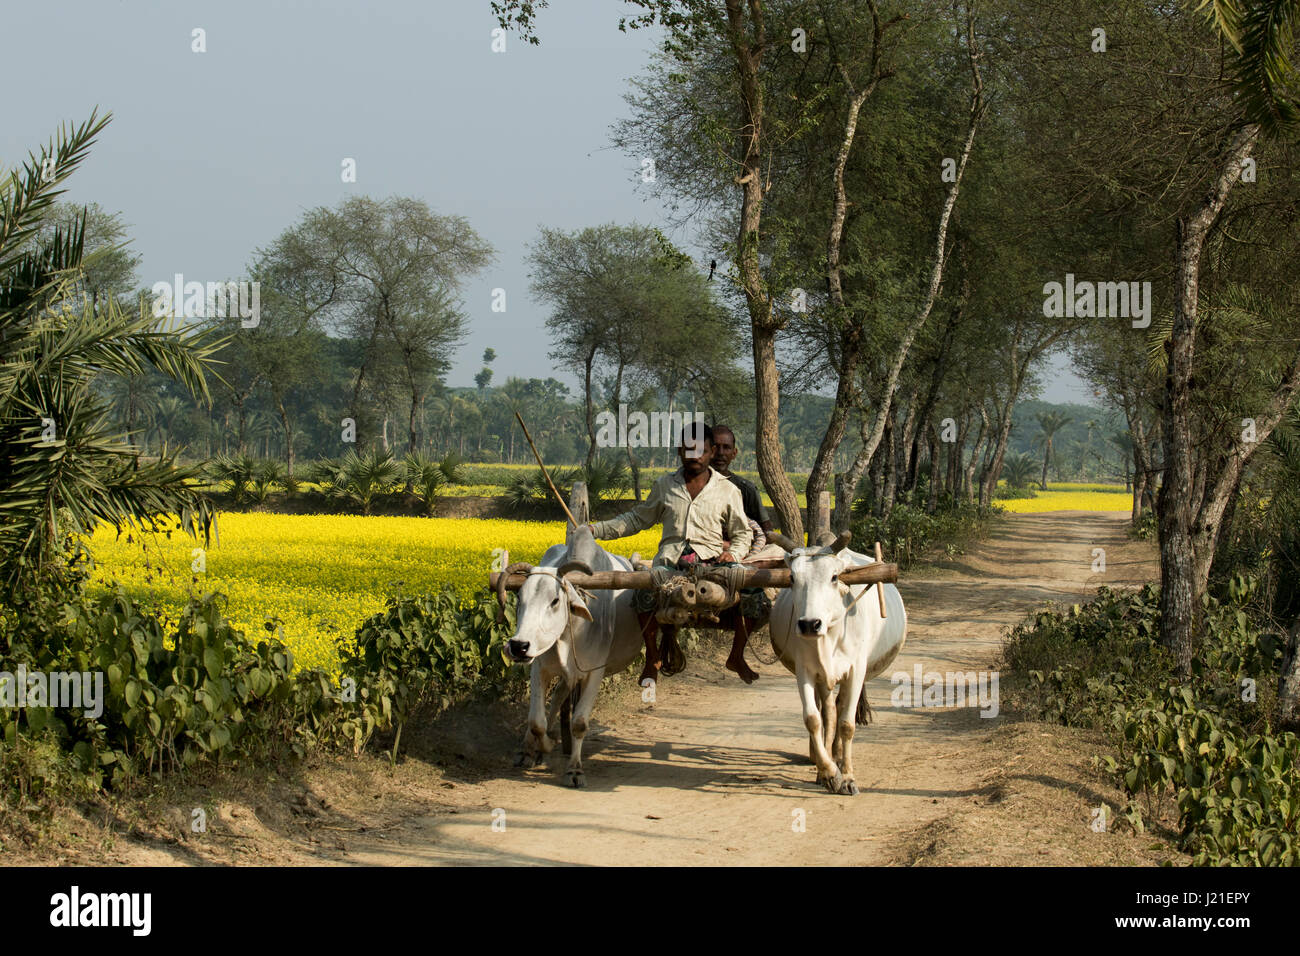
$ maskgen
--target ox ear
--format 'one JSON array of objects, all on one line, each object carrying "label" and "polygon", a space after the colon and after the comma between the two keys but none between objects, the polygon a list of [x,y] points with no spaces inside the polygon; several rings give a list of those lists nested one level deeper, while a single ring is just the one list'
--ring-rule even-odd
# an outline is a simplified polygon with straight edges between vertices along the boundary
[{"label": "ox ear", "polygon": [[594,620],[593,616],[586,603],[582,594],[570,581],[564,579],[563,583],[566,595],[569,602],[571,613],[590,622]]}]

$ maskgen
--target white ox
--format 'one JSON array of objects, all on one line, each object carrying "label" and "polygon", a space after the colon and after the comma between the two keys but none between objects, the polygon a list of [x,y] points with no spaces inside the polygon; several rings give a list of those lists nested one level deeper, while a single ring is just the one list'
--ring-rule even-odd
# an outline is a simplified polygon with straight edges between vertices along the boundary
[{"label": "white ox", "polygon": [[873,558],[847,549],[847,532],[823,549],[798,548],[786,555],[792,585],[782,590],[773,605],[769,624],[772,643],[783,664],[795,674],[810,745],[810,756],[818,771],[818,780],[832,793],[852,795],[858,793],[852,766],[852,743],[859,700],[865,700],[864,682],[882,673],[897,656],[905,641],[907,620],[902,598],[894,584],[883,584],[888,617],[881,619],[878,596],[865,593],[871,585],[844,585],[838,575],[847,568],[875,563]]},{"label": "white ox", "polygon": [[565,685],[578,698],[572,713],[572,752],[564,774],[565,782],[575,787],[583,787],[582,746],[604,673],[619,671],[637,658],[644,646],[630,591],[615,589],[592,592],[580,591],[565,577],[573,571],[631,571],[633,566],[626,559],[610,554],[594,542],[588,525],[571,532],[569,543],[548,548],[539,565],[511,564],[506,572],[524,571],[528,577],[518,592],[515,635],[506,643],[507,656],[518,662],[531,661],[529,720],[518,765],[537,766],[554,745],[547,731],[554,715],[547,712],[546,693],[552,681],[560,676],[565,682],[554,697],[556,707],[565,698]]}]

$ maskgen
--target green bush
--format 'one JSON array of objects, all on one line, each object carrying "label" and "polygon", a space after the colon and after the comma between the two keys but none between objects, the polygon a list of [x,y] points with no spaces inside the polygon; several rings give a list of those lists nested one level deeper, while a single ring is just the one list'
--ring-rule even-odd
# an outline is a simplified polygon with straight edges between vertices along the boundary
[{"label": "green bush", "polygon": [[343,674],[356,680],[360,713],[346,721],[343,732],[358,753],[376,731],[395,731],[390,755],[395,761],[404,724],[425,705],[435,704],[442,709],[475,687],[498,687],[518,680],[518,673],[510,668],[502,653],[514,627],[513,604],[508,603],[504,623],[497,623],[495,597],[481,596],[477,603],[463,609],[454,590],[448,588],[437,594],[390,599],[385,610],[372,616],[356,632],[356,648],[340,647]]},{"label": "green bush", "polygon": [[404,476],[424,505],[427,514],[433,514],[437,498],[443,486],[451,482],[448,474],[459,475],[458,463],[449,456],[441,463],[419,452],[412,452],[405,456],[402,467]]},{"label": "green bush", "polygon": [[1152,508],[1142,512],[1137,524],[1130,529],[1130,536],[1142,540],[1158,540],[1158,516]]},{"label": "green bush", "polygon": [[1033,488],[1026,486],[1020,486],[1000,485],[994,490],[993,497],[994,500],[1003,500],[1026,499],[1037,498],[1037,493]]},{"label": "green bush", "polygon": [[858,551],[869,551],[876,541],[880,541],[886,560],[897,563],[901,569],[907,569],[930,550],[942,546],[949,554],[960,553],[965,542],[981,534],[989,520],[1001,512],[1000,508],[981,509],[975,504],[945,500],[935,514],[927,514],[923,509],[904,503],[897,504],[887,516],[878,517],[867,512],[866,499],[858,499],[854,506],[851,527]]},{"label": "green bush", "polygon": [[272,739],[293,740],[285,706],[293,692],[292,655],[274,636],[253,645],[223,617],[224,599],[218,595],[197,596],[182,610],[173,630],[165,626],[161,615],[119,590],[89,600],[82,594],[59,594],[44,606],[28,605],[13,613],[0,668],[12,674],[22,664],[28,671],[102,674],[102,713],[88,717],[84,710],[29,706],[0,712],[0,723],[5,747],[17,747],[19,735],[34,737],[49,731],[95,785],[120,785],[142,774],[170,772],[205,760],[265,754]]},{"label": "green bush", "polygon": [[32,816],[59,794],[81,794],[126,786],[145,775],[159,775],[201,765],[269,757],[286,750],[301,757],[313,748],[347,746],[358,752],[378,732],[395,731],[390,753],[397,756],[403,724],[427,704],[443,707],[473,691],[512,693],[521,688],[522,672],[505,661],[502,650],[513,629],[513,605],[509,602],[502,622],[492,595],[463,607],[452,588],[433,595],[395,598],[357,629],[355,647],[340,641],[341,674],[338,685],[322,670],[294,671],[292,653],[273,635],[278,625],[268,621],[266,637],[255,644],[225,619],[222,594],[195,596],[173,622],[119,590],[91,599],[84,594],[85,570],[78,567],[55,575],[0,609],[0,671],[102,673],[102,712],[87,716],[83,709],[26,706],[0,709],[0,806]]},{"label": "green bush", "polygon": [[[529,509],[549,503],[550,508],[562,516],[562,512],[540,467],[517,474],[507,487],[506,496],[508,506],[514,511]],[[567,501],[567,489],[571,489],[573,482],[581,479],[580,469],[547,468],[551,480]]]},{"label": "green bush", "polygon": [[[1245,610],[1255,589],[1252,580],[1234,579],[1226,604],[1207,598],[1205,638],[1190,682],[1177,681],[1171,658],[1158,643],[1158,590],[1150,585],[1131,595],[1100,588],[1096,601],[1061,612],[1041,611],[1009,634],[1004,655],[1014,702],[1034,718],[1103,730],[1114,752],[1099,759],[1133,797],[1173,795],[1179,816],[1181,845],[1199,865],[1300,865],[1300,845],[1295,836],[1300,819],[1300,742],[1293,733],[1274,733],[1269,720],[1282,651],[1279,636],[1257,625]],[[1134,800],[1127,813],[1136,828],[1143,828],[1142,807]]]},{"label": "green bush", "polygon": [[254,500],[260,504],[265,502],[276,485],[284,487],[287,473],[285,464],[277,459],[264,459],[257,462],[252,472],[251,493]]}]

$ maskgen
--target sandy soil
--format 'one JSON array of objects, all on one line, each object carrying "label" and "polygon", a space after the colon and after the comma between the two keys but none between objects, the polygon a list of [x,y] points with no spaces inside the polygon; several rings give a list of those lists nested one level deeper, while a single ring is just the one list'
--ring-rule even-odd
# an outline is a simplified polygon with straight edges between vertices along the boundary
[{"label": "sandy soil", "polygon": [[[1120,808],[1122,796],[1092,765],[1096,736],[1058,727],[1020,722],[1005,713],[987,720],[974,708],[892,708],[889,674],[921,664],[926,671],[988,670],[996,659],[1005,629],[1045,602],[1084,600],[1098,585],[1133,586],[1151,579],[1156,570],[1153,547],[1126,539],[1127,516],[1087,512],[1009,515],[992,535],[966,555],[944,559],[899,583],[910,616],[907,643],[895,666],[867,686],[876,720],[854,740],[858,796],[832,796],[816,785],[793,679],[773,658],[764,633],[750,646],[762,679],[748,688],[722,669],[723,645],[705,642],[694,650],[687,671],[661,682],[655,703],[646,704],[630,678],[606,683],[585,752],[586,790],[567,790],[560,780],[565,758],[556,750],[546,766],[528,772],[511,768],[523,719],[520,709],[501,705],[464,709],[410,735],[409,754],[393,771],[382,758],[320,761],[287,775],[219,778],[207,789],[208,833],[189,833],[190,806],[200,805],[193,784],[172,790],[99,825],[119,835],[110,840],[75,826],[38,852],[32,862],[350,864],[976,864],[1148,864],[1176,856],[1158,836],[1135,834],[1121,822],[1094,833],[1094,807]],[[1106,572],[1091,572],[1096,547],[1106,549]]]}]

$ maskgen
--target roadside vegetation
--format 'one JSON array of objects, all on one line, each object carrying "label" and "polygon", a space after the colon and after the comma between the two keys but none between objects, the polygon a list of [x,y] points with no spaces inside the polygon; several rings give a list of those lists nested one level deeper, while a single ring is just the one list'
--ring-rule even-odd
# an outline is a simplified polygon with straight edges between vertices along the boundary
[{"label": "roadside vegetation", "polygon": [[1107,825],[1127,825],[1141,832],[1155,819],[1179,832],[1179,846],[1199,865],[1300,865],[1300,743],[1293,732],[1280,730],[1277,691],[1286,639],[1259,614],[1257,581],[1239,576],[1230,584],[1225,600],[1206,599],[1206,655],[1196,661],[1191,679],[1181,679],[1172,656],[1159,644],[1158,588],[1150,585],[1132,594],[1101,588],[1095,601],[1063,610],[1043,610],[1011,631],[1004,650],[1004,687],[1017,710],[1026,718],[1103,731],[1109,750],[1097,758],[1132,798]]}]

